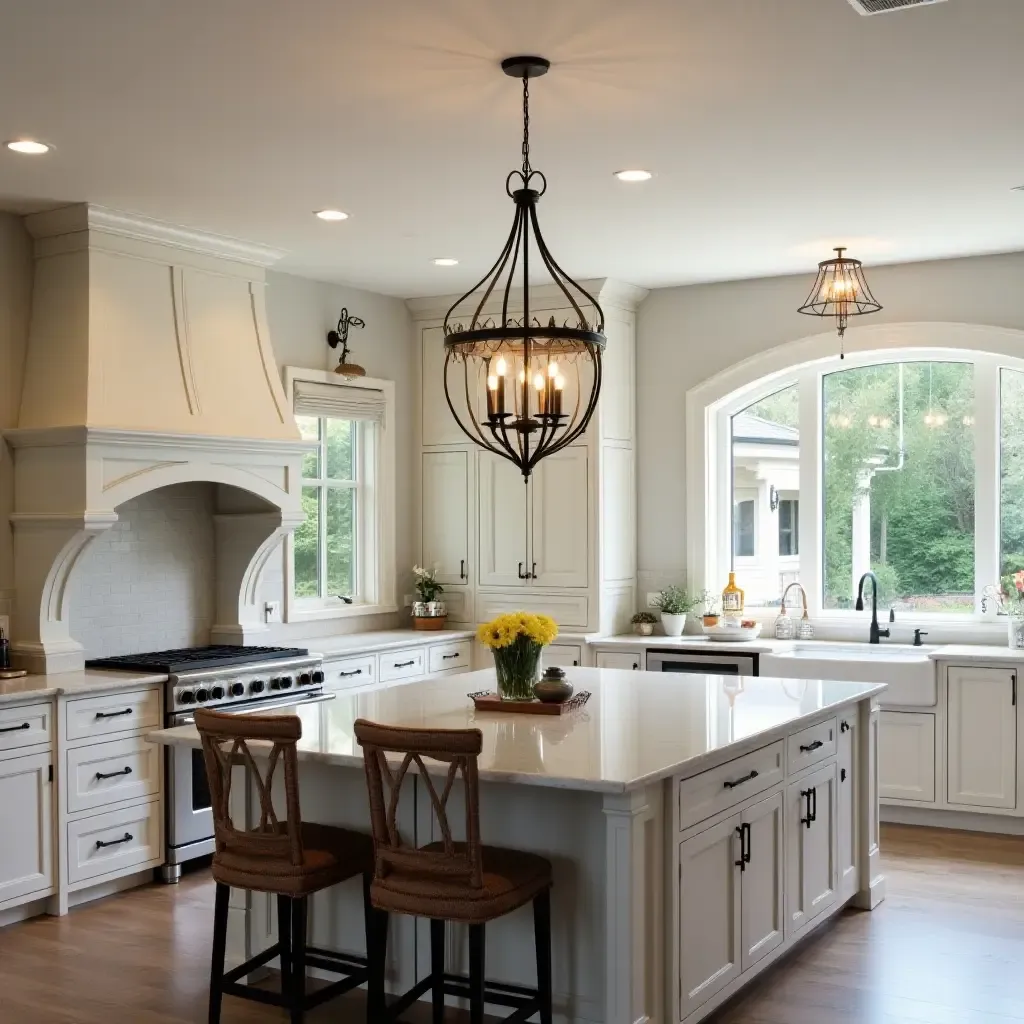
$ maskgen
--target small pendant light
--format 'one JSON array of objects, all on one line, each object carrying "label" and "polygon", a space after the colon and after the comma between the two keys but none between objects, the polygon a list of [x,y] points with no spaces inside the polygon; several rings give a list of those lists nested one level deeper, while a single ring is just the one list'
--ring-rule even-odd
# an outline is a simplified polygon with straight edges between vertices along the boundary
[{"label": "small pendant light", "polygon": [[844,257],[845,247],[835,247],[836,257],[819,263],[817,278],[804,304],[797,311],[801,313],[835,319],[841,344],[841,359],[845,356],[842,345],[849,317],[881,311],[882,307],[875,299],[867,282],[861,261]]}]

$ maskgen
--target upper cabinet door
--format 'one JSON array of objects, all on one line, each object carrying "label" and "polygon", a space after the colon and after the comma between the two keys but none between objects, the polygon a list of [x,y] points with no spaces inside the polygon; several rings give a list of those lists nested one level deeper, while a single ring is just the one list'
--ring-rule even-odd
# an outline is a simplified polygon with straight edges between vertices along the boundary
[{"label": "upper cabinet door", "polygon": [[469,440],[460,428],[451,413],[445,396],[444,379],[445,351],[442,327],[429,327],[421,330],[421,420],[422,446],[465,443]]},{"label": "upper cabinet door", "polygon": [[948,803],[997,808],[1014,808],[1016,804],[1017,716],[1016,670],[1007,668],[965,668],[949,667],[948,672]]},{"label": "upper cabinet door", "polygon": [[467,585],[469,580],[469,492],[468,453],[464,451],[423,452],[422,461],[422,532],[421,560],[424,567],[436,567],[438,580],[446,586]]},{"label": "upper cabinet door", "polygon": [[518,469],[507,459],[485,452],[479,452],[477,465],[479,501],[479,583],[484,586],[524,586],[524,575],[529,572],[526,531],[528,490]]},{"label": "upper cabinet door", "polygon": [[584,446],[571,446],[540,461],[534,470],[531,478],[533,491],[531,572],[535,574],[534,585],[549,587],[584,587],[588,586],[589,536],[588,480],[588,449]]}]

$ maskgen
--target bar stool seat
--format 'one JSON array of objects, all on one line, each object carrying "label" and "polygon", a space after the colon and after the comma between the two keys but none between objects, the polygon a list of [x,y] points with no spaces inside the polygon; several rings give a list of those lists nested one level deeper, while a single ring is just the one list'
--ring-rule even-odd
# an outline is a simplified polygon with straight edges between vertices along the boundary
[{"label": "bar stool seat", "polygon": [[[267,858],[225,849],[215,856],[212,873],[215,881],[229,886],[291,897],[307,896],[366,872],[373,863],[373,843],[370,835],[343,828],[311,822],[301,822],[302,859],[298,864],[276,859],[269,863]],[[288,835],[288,822],[278,823],[274,831],[283,837]]]},{"label": "bar stool seat", "polygon": [[[371,883],[371,899],[376,909],[466,924],[486,923],[526,905],[552,885],[552,870],[550,861],[531,853],[483,845],[479,848],[483,862],[480,887],[468,887],[463,880],[448,881],[435,875],[423,876],[400,874],[389,875]],[[444,843],[440,841],[418,848],[417,853],[438,862],[450,860]],[[452,852],[455,857],[469,857],[466,843],[454,842]]]}]

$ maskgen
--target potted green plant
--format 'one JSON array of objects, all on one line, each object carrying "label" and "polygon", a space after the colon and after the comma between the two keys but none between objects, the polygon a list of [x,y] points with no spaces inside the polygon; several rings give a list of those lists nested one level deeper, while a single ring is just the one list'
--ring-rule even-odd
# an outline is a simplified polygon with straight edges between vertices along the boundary
[{"label": "potted green plant", "polygon": [[661,613],[662,626],[666,636],[675,637],[681,636],[685,627],[687,613],[693,609],[697,602],[681,587],[673,585],[662,590],[657,596],[656,605]]},{"label": "potted green plant", "polygon": [[650,612],[642,611],[634,614],[631,619],[634,631],[638,635],[645,636],[649,636],[653,634],[654,626],[657,621],[657,617]]},{"label": "potted green plant", "polygon": [[414,628],[425,630],[438,630],[444,627],[447,614],[446,604],[438,599],[444,588],[436,579],[436,569],[413,566],[417,599],[413,604],[412,611]]},{"label": "potted green plant", "polygon": [[700,600],[703,606],[703,626],[713,627],[719,625],[720,615],[720,605],[718,595],[708,590],[703,590]]}]

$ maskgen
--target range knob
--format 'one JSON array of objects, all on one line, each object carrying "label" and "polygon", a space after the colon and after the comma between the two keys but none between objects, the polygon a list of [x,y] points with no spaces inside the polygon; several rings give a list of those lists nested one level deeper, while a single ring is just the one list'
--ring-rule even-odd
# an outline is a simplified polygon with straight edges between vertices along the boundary
[{"label": "range knob", "polygon": [[299,677],[298,682],[299,685],[309,685],[312,681],[310,673],[306,672],[302,672]]},{"label": "range knob", "polygon": [[180,704],[187,705],[195,703],[195,696],[193,692],[189,690],[179,692],[178,701]]},{"label": "range knob", "polygon": [[281,676],[271,681],[272,688],[279,689],[290,689],[293,681],[291,676]]},{"label": "range knob", "polygon": [[251,682],[250,687],[250,692],[255,693],[261,693],[265,688],[265,681],[258,679]]},{"label": "range knob", "polygon": [[223,698],[225,694],[224,686],[219,685],[212,686],[211,695],[212,699],[219,700]]},{"label": "range knob", "polygon": [[319,670],[315,670],[312,674],[312,682],[315,684],[319,684],[323,683],[325,677],[323,671]]},{"label": "range knob", "polygon": [[245,691],[244,683],[239,682],[231,684],[230,690],[230,694],[235,697],[243,695]]},{"label": "range knob", "polygon": [[204,703],[210,699],[210,692],[205,688],[199,688],[195,693],[195,699],[197,703]]}]

